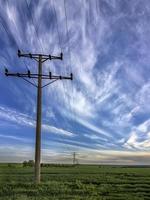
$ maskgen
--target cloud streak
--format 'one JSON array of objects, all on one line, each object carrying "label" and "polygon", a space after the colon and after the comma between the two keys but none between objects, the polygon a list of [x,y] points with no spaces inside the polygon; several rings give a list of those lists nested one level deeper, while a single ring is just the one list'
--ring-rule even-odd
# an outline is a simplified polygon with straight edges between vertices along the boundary
[{"label": "cloud streak", "polygon": [[[0,107],[0,116],[1,120],[8,121],[6,122],[11,123],[18,124],[20,126],[34,127],[35,129],[35,120],[34,120],[27,115],[5,107]],[[75,134],[68,131],[64,130],[63,129],[48,125],[49,124],[42,124],[42,127],[43,131],[55,134],[59,134],[61,135],[68,136],[72,137],[76,135]]]}]

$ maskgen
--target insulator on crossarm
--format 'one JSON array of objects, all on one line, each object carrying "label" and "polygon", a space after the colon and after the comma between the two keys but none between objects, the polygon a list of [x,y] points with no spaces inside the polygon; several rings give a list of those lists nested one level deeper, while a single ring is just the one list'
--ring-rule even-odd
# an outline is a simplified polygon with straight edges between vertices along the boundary
[{"label": "insulator on crossarm", "polygon": [[30,74],[31,74],[29,69],[28,72],[28,76],[30,79]]},{"label": "insulator on crossarm", "polygon": [[19,49],[18,51],[18,57],[22,56],[21,55],[21,51]]},{"label": "insulator on crossarm", "polygon": [[32,58],[32,54],[30,52],[29,54],[30,58]]},{"label": "insulator on crossarm", "polygon": [[8,70],[9,69],[5,68],[5,75],[8,76]]},{"label": "insulator on crossarm", "polygon": [[50,73],[49,71],[49,77],[51,80],[52,75],[51,71]]},{"label": "insulator on crossarm", "polygon": [[60,59],[63,60],[63,53],[61,51],[60,55]]}]

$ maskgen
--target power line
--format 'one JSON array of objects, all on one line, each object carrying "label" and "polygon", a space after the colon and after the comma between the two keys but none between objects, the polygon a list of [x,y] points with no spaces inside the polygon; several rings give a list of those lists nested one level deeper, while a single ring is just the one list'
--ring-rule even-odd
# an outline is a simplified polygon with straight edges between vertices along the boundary
[{"label": "power line", "polygon": [[38,30],[34,20],[31,12],[30,13],[30,8],[28,3],[27,0],[25,0],[27,6],[31,19],[33,25],[35,30],[38,41],[40,46],[41,46],[42,52],[44,52],[43,47],[41,43],[41,41],[39,37]]},{"label": "power line", "polygon": [[[0,15],[1,23],[4,29],[8,36],[11,35],[13,37],[13,41],[14,41],[17,48],[20,49],[19,46],[16,41],[13,35],[10,31],[8,32],[9,29],[7,29],[3,22],[3,19]],[[23,61],[27,70],[29,70],[29,69],[27,65],[23,59]],[[34,80],[35,79],[32,79],[34,83],[35,84],[36,84]],[[9,32],[10,32],[10,33],[9,34]]]},{"label": "power line", "polygon": [[[67,41],[68,47],[69,59],[70,69],[72,65],[71,64],[71,52],[69,42],[69,34],[68,27],[67,16],[66,5],[64,0],[65,19],[66,31],[67,37],[68,43]],[[62,51],[62,45],[59,29],[57,15],[55,7],[55,4],[53,0],[52,0],[53,2],[53,7],[56,20],[57,30],[58,38],[61,51]],[[68,98],[67,97],[68,101],[68,104],[70,108],[70,110],[72,110],[71,108],[71,104],[67,93],[68,89],[68,84],[66,88],[66,86],[64,82],[63,83],[63,89]],[[63,59],[63,64],[65,67],[65,62]],[[67,124],[68,124],[68,121],[65,120]],[[65,116],[64,119],[66,119]],[[65,101],[65,96],[64,99]],[[65,103],[66,105],[66,100]]]},{"label": "power line", "polygon": [[51,1],[53,8],[56,20],[56,25],[57,29],[56,27],[57,31],[58,39],[61,52],[62,52],[62,46],[60,34],[58,26],[58,22],[57,15],[55,7],[55,4],[53,0],[51,0]]},{"label": "power line", "polygon": [[[63,51],[62,45],[61,34],[60,36],[58,21],[57,14],[54,1],[52,0],[51,0],[51,4],[54,11],[55,18],[56,22],[56,29],[58,37],[58,41],[61,52]],[[63,105],[66,106],[65,97],[66,93],[67,95],[66,91],[67,91],[65,87],[65,83],[63,82],[62,81],[63,92],[64,90],[63,95],[64,102],[63,100]],[[65,118],[62,114],[61,116],[66,124],[67,128],[68,126],[68,120],[66,120],[66,116]],[[61,141],[63,141],[63,137],[61,134],[60,137]],[[66,69],[65,64],[63,59],[64,70],[65,69]],[[69,149],[68,144],[64,145],[67,147],[67,151]],[[70,105],[70,101],[68,101],[68,105]],[[64,71],[66,72],[66,70]]]},{"label": "power line", "polygon": [[[68,51],[69,57],[70,67],[72,70],[72,62],[71,55],[70,40],[69,34],[68,23],[67,11],[66,6],[66,0],[64,0],[64,9],[65,17],[66,31],[68,43]],[[72,84],[71,88],[72,92],[72,106],[71,105],[70,103],[70,107],[72,111],[74,119],[75,122],[76,120],[75,121],[76,115],[74,109],[72,107],[74,105],[74,89]],[[70,102],[70,98],[68,98],[69,100],[69,104]],[[74,127],[75,129],[75,124]]]},{"label": "power line", "polygon": [[69,34],[68,23],[67,15],[66,6],[66,0],[64,0],[64,5],[65,17],[66,31],[67,32],[66,35],[67,33],[68,46],[69,59],[70,63],[70,68],[72,66],[71,63],[71,55],[70,42]]}]

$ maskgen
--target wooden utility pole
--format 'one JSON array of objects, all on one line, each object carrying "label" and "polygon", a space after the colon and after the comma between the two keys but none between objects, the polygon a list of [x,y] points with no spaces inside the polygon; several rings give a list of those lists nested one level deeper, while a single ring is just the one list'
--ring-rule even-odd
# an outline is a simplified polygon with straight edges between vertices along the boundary
[{"label": "wooden utility pole", "polygon": [[40,174],[41,174],[40,170],[40,166],[41,150],[41,110],[42,94],[42,87],[41,89],[42,83],[42,56],[39,56],[38,71],[39,76],[38,77],[38,83],[37,100],[37,114],[36,123],[37,121],[36,126],[36,139],[35,143],[36,141],[35,150],[35,181],[36,183],[40,183]]},{"label": "wooden utility pole", "polygon": [[[28,73],[9,73],[8,69],[6,67],[5,70],[5,75],[7,76],[11,76],[23,78],[23,79],[37,88],[37,108],[36,127],[36,131],[35,150],[35,183],[38,184],[40,183],[41,167],[40,168],[41,156],[41,127],[42,109],[42,88],[47,86],[58,80],[66,79],[71,80],[73,80],[73,75],[71,72],[70,76],[64,76],[52,75],[52,73],[50,71],[49,74],[42,74],[42,63],[43,63],[48,60],[57,59],[61,60],[63,59],[63,55],[61,52],[60,56],[45,55],[41,54],[21,53],[20,49],[19,51],[18,49],[18,57],[25,57],[33,59],[38,62],[38,73],[36,74],[30,73],[29,69],[27,72]],[[51,80],[50,82],[44,85],[42,85],[42,79]],[[30,78],[39,80],[37,85],[27,79],[32,79]]]}]

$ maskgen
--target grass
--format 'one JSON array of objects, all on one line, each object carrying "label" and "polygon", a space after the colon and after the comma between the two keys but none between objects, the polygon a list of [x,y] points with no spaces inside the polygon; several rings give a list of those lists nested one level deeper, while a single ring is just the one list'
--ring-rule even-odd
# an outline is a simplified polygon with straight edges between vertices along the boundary
[{"label": "grass", "polygon": [[88,165],[66,166],[49,166],[48,168],[44,167],[42,169],[42,183],[39,185],[35,185],[33,182],[34,178],[33,175],[33,168],[29,167],[24,168],[18,164],[12,165],[4,164],[0,164],[0,200],[55,200],[63,199],[78,200],[84,199],[93,200],[145,200],[150,199],[150,168],[135,167],[93,166]]}]

